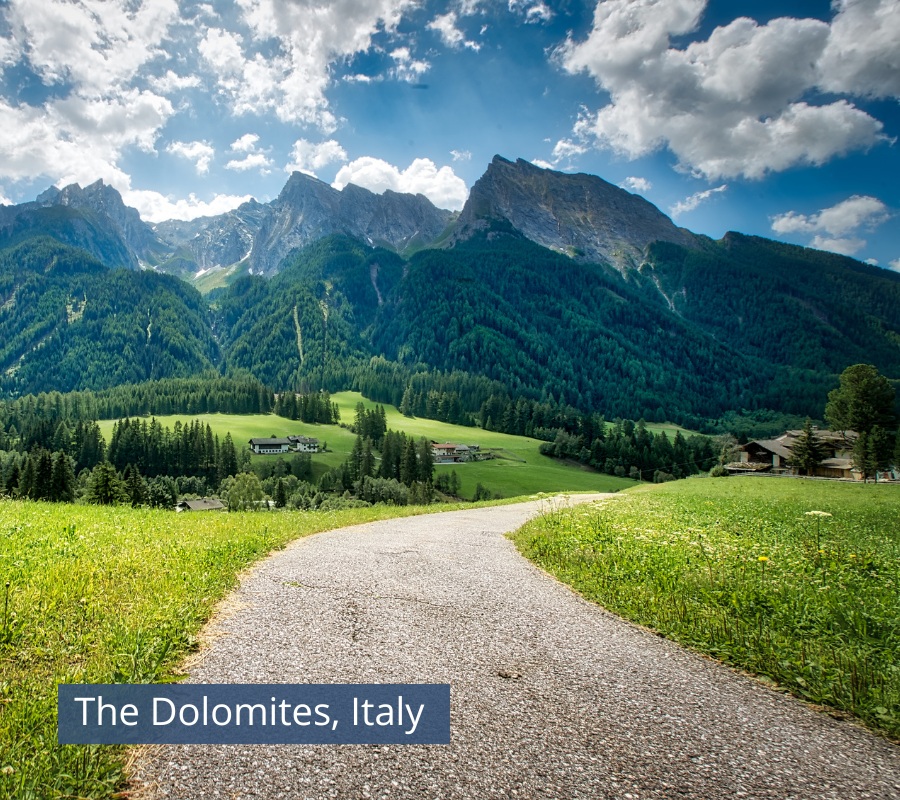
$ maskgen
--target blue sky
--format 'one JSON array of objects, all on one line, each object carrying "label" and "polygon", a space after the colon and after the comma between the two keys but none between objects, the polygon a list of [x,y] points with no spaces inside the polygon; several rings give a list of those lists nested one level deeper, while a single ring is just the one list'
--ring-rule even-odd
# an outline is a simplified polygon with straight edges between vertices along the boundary
[{"label": "blue sky", "polygon": [[844,253],[900,270],[900,0],[838,0],[834,3],[700,0],[607,0],[583,3],[566,0],[209,0],[8,0],[0,8],[0,202],[28,201],[48,185],[105,179],[150,221],[225,211],[249,195],[264,201],[276,197],[292,169],[301,169],[339,187],[352,181],[374,190],[422,191],[441,207],[458,208],[495,153],[566,171],[590,172],[643,195],[685,227],[717,238],[732,229]]}]

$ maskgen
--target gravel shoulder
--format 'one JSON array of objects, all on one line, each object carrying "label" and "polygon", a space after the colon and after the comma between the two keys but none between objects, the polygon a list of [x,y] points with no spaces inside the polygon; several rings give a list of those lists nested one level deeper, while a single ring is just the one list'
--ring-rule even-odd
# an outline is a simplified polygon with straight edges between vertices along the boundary
[{"label": "gravel shoulder", "polygon": [[[851,723],[832,719],[729,669],[621,620],[588,602],[529,563],[504,536],[540,511],[541,503],[533,502],[370,523],[307,537],[264,561],[241,582],[205,656],[190,668],[191,683],[449,683],[452,687],[452,744],[448,746],[180,746],[142,753],[135,778],[141,797],[150,798],[539,798],[809,798],[900,798],[900,748]],[[576,495],[570,501],[615,500],[615,495]]]}]

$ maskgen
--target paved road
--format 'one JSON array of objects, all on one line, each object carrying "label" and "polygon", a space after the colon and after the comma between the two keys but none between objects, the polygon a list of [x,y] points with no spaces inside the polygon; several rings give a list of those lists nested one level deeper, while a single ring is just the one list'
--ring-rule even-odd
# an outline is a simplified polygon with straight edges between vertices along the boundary
[{"label": "paved road", "polygon": [[386,521],[315,535],[268,559],[243,582],[234,599],[239,607],[222,625],[223,634],[191,673],[192,682],[423,682],[452,684],[452,746],[337,747],[197,746],[164,749],[141,772],[149,796],[172,798],[625,798],[805,798],[809,800],[900,797],[900,748],[847,723],[815,712],[728,669],[630,625],[588,603],[528,563],[504,536],[537,512],[537,502]]}]

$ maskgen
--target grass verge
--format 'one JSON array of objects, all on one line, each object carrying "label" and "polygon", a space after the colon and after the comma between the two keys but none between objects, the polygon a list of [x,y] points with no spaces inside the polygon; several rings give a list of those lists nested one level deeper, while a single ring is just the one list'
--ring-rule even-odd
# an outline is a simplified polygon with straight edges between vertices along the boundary
[{"label": "grass verge", "polygon": [[806,700],[849,712],[894,738],[900,735],[900,490],[895,486],[747,478],[689,480],[632,490],[613,500],[548,512],[511,536],[523,554],[589,599],[622,616],[727,663],[771,679]]},{"label": "grass verge", "polygon": [[60,683],[143,683],[171,681],[176,665],[197,646],[196,635],[216,602],[236,585],[238,572],[294,539],[318,532],[369,521],[512,502],[508,501],[417,507],[378,506],[334,512],[219,513],[177,514],[165,511],[21,501],[0,501],[0,593],[0,630],[0,799],[9,800],[48,798],[102,798],[112,796],[123,783],[122,748],[60,745],[56,743],[56,686]]}]

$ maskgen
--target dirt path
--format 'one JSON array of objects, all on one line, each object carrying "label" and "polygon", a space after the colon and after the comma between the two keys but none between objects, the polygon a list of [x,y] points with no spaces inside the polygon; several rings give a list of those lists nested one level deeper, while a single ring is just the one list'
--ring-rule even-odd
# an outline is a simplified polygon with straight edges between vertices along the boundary
[{"label": "dirt path", "polygon": [[588,798],[804,798],[813,799],[900,798],[900,748],[847,723],[819,714],[728,669],[630,625],[588,603],[526,561],[504,536],[538,511],[537,502],[385,521],[321,534],[303,540],[263,563],[233,596],[237,607],[204,659],[190,671],[193,682],[232,683],[420,682],[452,684],[452,744],[448,746],[193,746],[164,748],[140,772],[149,796],[176,798]]}]

